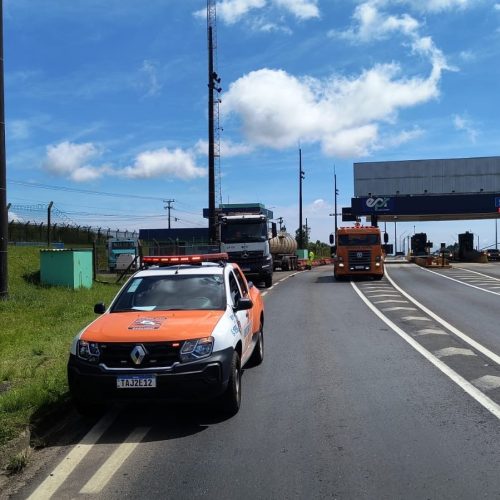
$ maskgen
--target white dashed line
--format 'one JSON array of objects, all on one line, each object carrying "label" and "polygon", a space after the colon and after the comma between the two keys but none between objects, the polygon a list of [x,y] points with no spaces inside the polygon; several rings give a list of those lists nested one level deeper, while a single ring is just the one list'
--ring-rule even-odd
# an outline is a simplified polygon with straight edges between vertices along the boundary
[{"label": "white dashed line", "polygon": [[443,330],[439,329],[433,329],[430,328],[426,329],[422,329],[418,331],[415,335],[416,336],[429,335],[448,335],[448,333]]},{"label": "white dashed line", "polygon": [[459,337],[473,348],[480,352],[498,365],[500,365],[500,356],[494,353],[468,336],[446,321],[438,316],[399,287],[391,278],[386,270],[385,274],[390,283],[404,296],[437,322],[455,335]]},{"label": "white dashed line", "polygon": [[390,297],[399,297],[399,294],[395,294],[397,293],[393,294],[383,294],[371,295],[370,298]]},{"label": "white dashed line", "polygon": [[476,355],[472,350],[464,348],[448,347],[449,348],[444,348],[434,352],[434,355],[439,358],[447,357],[452,356],[458,355],[467,356],[476,356]]},{"label": "white dashed line", "polygon": [[409,321],[431,321],[431,319],[426,317],[418,316],[406,316],[401,318],[404,320]]},{"label": "white dashed line", "polygon": [[500,388],[500,377],[496,376],[487,375],[474,380],[471,383],[480,389],[486,391],[492,390]]},{"label": "white dashed line", "polygon": [[385,299],[387,300],[376,301],[372,302],[375,304],[394,303],[408,303],[408,301],[407,300],[391,299]]},{"label": "white dashed line", "polygon": [[27,500],[41,500],[50,499],[56,491],[64,482],[92,448],[117,417],[117,411],[109,413],[100,420],[94,426],[80,442],[79,444],[75,445],[72,449],[45,480],[40,484],[30,496]]},{"label": "white dashed line", "polygon": [[381,309],[384,311],[390,311],[407,310],[416,311],[417,309],[413,307],[396,306],[394,307],[390,307]]},{"label": "white dashed line", "polygon": [[423,356],[431,363],[454,382],[498,419],[500,420],[500,406],[494,401],[487,396],[471,383],[465,379],[449,367],[443,362],[427,350],[403,330],[390,320],[375,307],[361,292],[357,287],[353,281],[351,285],[366,305],[387,325],[403,339]]},{"label": "white dashed line", "polygon": [[[496,295],[500,295],[500,293],[477,286],[473,284],[464,282],[465,281],[458,280],[450,276],[445,275],[429,269],[428,268],[420,267],[421,270],[432,273],[441,277],[461,284],[482,291]],[[481,273],[477,273],[477,274],[490,278],[492,278],[486,275],[482,275]],[[393,284],[392,280],[388,279],[392,282]],[[472,272],[476,272],[474,271],[469,271]],[[387,276],[387,271],[386,274]]]},{"label": "white dashed line", "polygon": [[80,494],[99,494],[122,465],[148,433],[151,428],[139,428],[134,430],[124,442],[118,446],[111,455],[80,491]]}]

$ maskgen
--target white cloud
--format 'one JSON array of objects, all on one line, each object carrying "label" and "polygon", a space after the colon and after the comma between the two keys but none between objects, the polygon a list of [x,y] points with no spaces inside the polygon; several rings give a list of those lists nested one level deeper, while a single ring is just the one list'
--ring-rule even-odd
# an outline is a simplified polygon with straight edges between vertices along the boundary
[{"label": "white cloud", "polygon": [[[228,24],[233,24],[239,21],[253,9],[260,9],[266,6],[266,0],[223,0],[219,2],[218,1],[216,6],[217,12],[217,18]],[[206,18],[206,9],[200,9],[194,13],[195,16],[201,18]]]},{"label": "white cloud", "polygon": [[454,125],[456,129],[460,131],[464,131],[467,135],[472,143],[475,143],[479,133],[474,126],[473,122],[469,119],[467,117],[458,115],[454,115],[453,120]]},{"label": "white cloud", "polygon": [[[220,153],[222,158],[234,157],[248,154],[253,151],[253,147],[247,144],[240,144],[225,140],[221,140],[220,147]],[[199,140],[196,144],[194,149],[197,155],[201,155],[208,156],[208,141],[203,140]]]},{"label": "white cloud", "polygon": [[474,61],[476,58],[477,57],[475,53],[469,50],[465,51],[461,51],[459,55],[460,59],[466,62]]},{"label": "white cloud", "polygon": [[153,96],[158,95],[162,87],[158,80],[157,69],[155,63],[149,60],[145,60],[141,68],[141,72],[145,75],[147,80],[144,86],[146,87],[146,96]]},{"label": "white cloud", "polygon": [[307,142],[320,142],[326,154],[344,156],[365,156],[378,145],[378,123],[394,121],[399,110],[415,106],[436,98],[439,94],[438,84],[445,64],[440,53],[429,40],[423,39],[420,44],[415,45],[414,50],[427,55],[431,58],[432,72],[427,78],[400,78],[401,68],[396,64],[377,65],[354,78],[332,76],[323,80],[307,77],[299,79],[281,70],[263,69],[249,73],[231,84],[221,109],[225,113],[234,113],[241,119],[243,131],[249,143],[279,149],[295,145],[300,140]]},{"label": "white cloud", "polygon": [[317,4],[317,0],[273,0],[274,3],[279,7],[286,9],[298,18],[302,20],[314,18],[318,18],[320,13]]},{"label": "white cloud", "polygon": [[10,137],[15,140],[20,140],[28,138],[30,134],[30,126],[28,121],[24,120],[13,120],[9,122],[8,121],[6,126],[6,130]]},{"label": "white cloud", "polygon": [[196,166],[194,157],[192,153],[177,148],[173,150],[165,148],[143,152],[136,156],[134,165],[115,172],[117,174],[123,174],[127,177],[132,178],[141,178],[148,179],[162,177],[173,177],[184,180],[188,180],[205,176],[206,174],[206,169]]},{"label": "white cloud", "polygon": [[500,11],[500,3],[496,3],[494,6],[494,10]]},{"label": "white cloud", "polygon": [[[230,25],[240,21],[247,16],[253,11],[271,6],[287,11],[300,20],[305,20],[319,17],[319,9],[317,5],[317,0],[270,0],[269,4],[267,0],[222,0],[216,3],[217,14],[217,18]],[[276,27],[275,23],[271,22],[261,22],[259,29],[266,27],[270,30]],[[195,16],[202,19],[206,18],[206,9],[200,9],[194,13]]]},{"label": "white cloud", "polygon": [[375,39],[380,39],[385,38],[396,32],[400,32],[406,35],[415,35],[420,26],[419,22],[408,14],[404,14],[400,16],[387,15],[381,12],[378,7],[379,2],[373,0],[357,5],[353,17],[356,24],[356,29],[352,28],[346,31],[338,33],[332,30],[329,34],[332,36],[338,36],[352,40],[366,42]]},{"label": "white cloud", "polygon": [[77,144],[65,141],[55,145],[49,145],[46,149],[46,157],[43,163],[43,167],[48,171],[57,175],[67,177],[77,182],[93,180],[102,176],[106,169],[105,167],[96,168],[88,164],[90,160],[98,156],[100,153],[97,147],[91,143]]},{"label": "white cloud", "polygon": [[474,5],[478,0],[395,0],[391,0],[395,3],[405,3],[410,5],[417,10],[425,12],[438,13],[447,10],[460,9],[464,9]]}]

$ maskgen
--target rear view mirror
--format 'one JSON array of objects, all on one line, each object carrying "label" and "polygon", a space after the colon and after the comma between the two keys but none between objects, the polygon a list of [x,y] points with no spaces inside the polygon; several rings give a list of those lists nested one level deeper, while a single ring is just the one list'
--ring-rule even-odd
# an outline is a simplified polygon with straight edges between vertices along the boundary
[{"label": "rear view mirror", "polygon": [[247,310],[252,308],[253,307],[253,303],[251,299],[249,298],[240,298],[237,302],[237,303],[234,307],[235,312],[236,311]]},{"label": "rear view mirror", "polygon": [[331,233],[329,237],[330,245],[333,245],[334,243],[334,235],[332,234]]}]

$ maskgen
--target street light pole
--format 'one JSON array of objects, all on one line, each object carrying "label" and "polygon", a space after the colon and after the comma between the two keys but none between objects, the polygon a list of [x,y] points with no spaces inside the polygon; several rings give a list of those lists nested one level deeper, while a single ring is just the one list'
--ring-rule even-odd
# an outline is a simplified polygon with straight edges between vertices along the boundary
[{"label": "street light pole", "polygon": [[304,240],[303,235],[303,228],[302,199],[302,182],[305,176],[305,172],[302,169],[301,149],[299,147],[299,243],[299,249],[303,249],[303,244]]},{"label": "street light pole", "polygon": [[7,261],[8,239],[8,216],[6,186],[6,160],[5,137],[5,123],[4,100],[4,68],[3,45],[3,0],[0,0],[0,300],[6,300],[8,297],[8,266]]},{"label": "street light pole", "polygon": [[335,165],[334,168],[334,215],[335,219],[334,224],[334,228],[335,232],[334,233],[336,239],[337,235],[337,227],[338,229],[337,218],[338,215],[337,210],[337,200],[338,192],[336,180],[336,176]]}]

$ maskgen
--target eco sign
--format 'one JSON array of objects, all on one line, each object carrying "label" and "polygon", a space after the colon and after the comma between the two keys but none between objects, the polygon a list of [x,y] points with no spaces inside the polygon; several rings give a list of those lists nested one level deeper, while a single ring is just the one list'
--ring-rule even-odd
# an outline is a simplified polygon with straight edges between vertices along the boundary
[{"label": "eco sign", "polygon": [[371,197],[366,200],[366,207],[371,210],[376,211],[374,212],[390,211],[391,207],[391,198],[387,197]]}]

